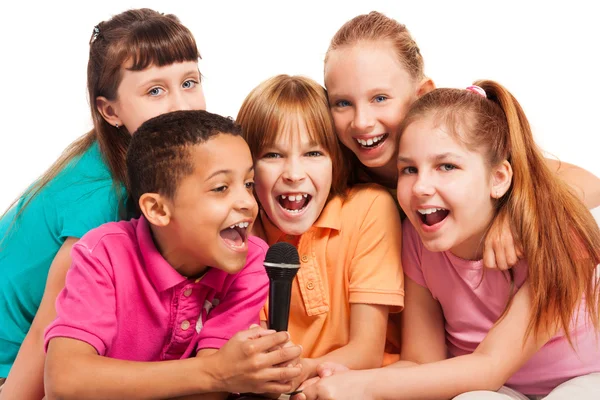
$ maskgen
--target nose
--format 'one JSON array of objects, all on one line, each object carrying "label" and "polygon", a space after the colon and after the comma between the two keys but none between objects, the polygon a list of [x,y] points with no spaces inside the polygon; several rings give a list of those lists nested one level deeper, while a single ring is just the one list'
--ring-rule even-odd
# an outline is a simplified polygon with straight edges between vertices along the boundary
[{"label": "nose", "polygon": [[286,161],[283,172],[282,177],[284,180],[290,183],[295,182],[302,181],[305,176],[305,171],[301,161],[296,157],[289,157]]},{"label": "nose", "polygon": [[356,106],[354,117],[352,123],[353,128],[360,131],[368,131],[375,126],[373,115],[367,106]]},{"label": "nose", "polygon": [[417,177],[416,181],[414,182],[413,189],[413,194],[419,197],[425,197],[432,196],[435,192],[435,187],[433,183],[432,179],[425,174],[421,173]]},{"label": "nose", "polygon": [[244,211],[253,210],[258,206],[255,198],[252,192],[245,188],[244,188],[240,194],[235,204],[235,208],[240,211]]},{"label": "nose", "polygon": [[190,97],[188,94],[187,96],[180,90],[176,90],[171,93],[170,112],[174,111],[189,110],[193,109],[192,105],[190,101]]}]

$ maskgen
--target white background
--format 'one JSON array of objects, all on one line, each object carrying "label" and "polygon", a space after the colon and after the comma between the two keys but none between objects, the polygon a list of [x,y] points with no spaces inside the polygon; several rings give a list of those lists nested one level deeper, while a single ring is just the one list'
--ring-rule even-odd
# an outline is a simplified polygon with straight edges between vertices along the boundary
[{"label": "white background", "polygon": [[0,30],[0,213],[55,160],[69,143],[91,128],[86,92],[86,70],[89,39],[95,24],[129,8],[148,7],[161,12],[176,14],[195,36],[203,59],[200,64],[209,111],[234,117],[246,94],[262,80],[279,73],[307,75],[322,83],[323,59],[331,37],[344,22],[359,14],[377,10],[406,24],[418,43],[425,58],[426,72],[440,86],[465,87],[478,78],[495,79],[507,86],[521,102],[532,123],[537,141],[543,149],[561,159],[582,166],[600,177],[600,165],[596,157],[599,129],[596,120],[600,110],[600,63],[598,59],[600,44],[600,20],[593,1],[534,2],[518,1],[372,1],[278,1],[129,1],[89,0],[76,3],[13,1],[2,6]]}]

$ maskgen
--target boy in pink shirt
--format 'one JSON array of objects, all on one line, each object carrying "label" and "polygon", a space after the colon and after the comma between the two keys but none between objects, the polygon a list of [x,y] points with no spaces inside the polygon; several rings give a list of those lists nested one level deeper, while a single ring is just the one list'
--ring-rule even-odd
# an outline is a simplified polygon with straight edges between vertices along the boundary
[{"label": "boy in pink shirt", "polygon": [[225,392],[284,392],[292,390],[287,381],[301,373],[299,367],[277,367],[294,361],[302,350],[297,346],[288,346],[282,351],[273,349],[288,342],[287,334],[247,327],[257,323],[268,292],[268,280],[262,264],[268,247],[262,240],[248,235],[257,214],[257,205],[253,195],[253,168],[250,153],[237,125],[230,120],[204,111],[183,111],[162,115],[144,123],[134,135],[127,156],[130,194],[142,215],[139,219],[106,224],[88,233],[72,247],[72,266],[67,275],[65,288],[57,298],[57,318],[46,330],[46,392],[49,397],[72,398],[165,398],[190,395],[194,398],[225,397]]}]

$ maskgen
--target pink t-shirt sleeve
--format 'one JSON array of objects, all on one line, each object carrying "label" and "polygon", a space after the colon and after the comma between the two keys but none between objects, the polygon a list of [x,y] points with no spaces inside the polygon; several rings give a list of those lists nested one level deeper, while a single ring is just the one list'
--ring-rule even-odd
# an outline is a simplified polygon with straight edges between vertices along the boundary
[{"label": "pink t-shirt sleeve", "polygon": [[266,243],[257,237],[249,237],[249,249],[247,257],[247,262],[243,270],[238,273],[217,306],[210,312],[199,335],[196,347],[197,351],[208,348],[220,349],[236,332],[248,329],[250,325],[259,323],[259,313],[267,299],[269,283],[263,264],[268,247]]},{"label": "pink t-shirt sleeve", "polygon": [[418,234],[409,220],[405,219],[402,226],[403,235],[402,239],[402,264],[405,275],[416,283],[426,288],[427,286],[422,269],[422,243]]},{"label": "pink t-shirt sleeve", "polygon": [[115,289],[113,283],[112,270],[108,271],[103,264],[85,245],[78,241],[71,250],[72,264],[66,276],[65,288],[60,292],[56,302],[57,317],[46,330],[44,341],[46,350],[51,339],[58,337],[64,337],[83,341],[95,348],[99,355],[104,355],[117,332],[117,322],[115,302]]}]

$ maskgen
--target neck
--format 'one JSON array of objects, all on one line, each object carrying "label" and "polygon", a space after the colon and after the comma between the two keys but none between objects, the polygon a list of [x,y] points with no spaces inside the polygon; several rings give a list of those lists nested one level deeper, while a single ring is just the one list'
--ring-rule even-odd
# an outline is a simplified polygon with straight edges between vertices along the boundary
[{"label": "neck", "polygon": [[451,253],[460,258],[467,260],[481,260],[483,256],[485,239],[488,232],[494,221],[493,217],[490,214],[490,218],[481,220],[483,223],[470,235],[464,240],[450,249]]},{"label": "neck", "polygon": [[396,189],[397,185],[398,177],[398,173],[396,161],[397,160],[393,159],[385,165],[378,167],[370,168],[363,166],[364,171],[369,175],[374,182],[381,185],[391,189]]},{"label": "neck", "polygon": [[193,277],[201,275],[205,273],[209,266],[199,266],[194,258],[188,255],[184,248],[180,246],[181,241],[178,240],[178,236],[167,227],[160,227],[149,224],[151,233],[155,246],[164,259],[180,274],[187,277]]}]

